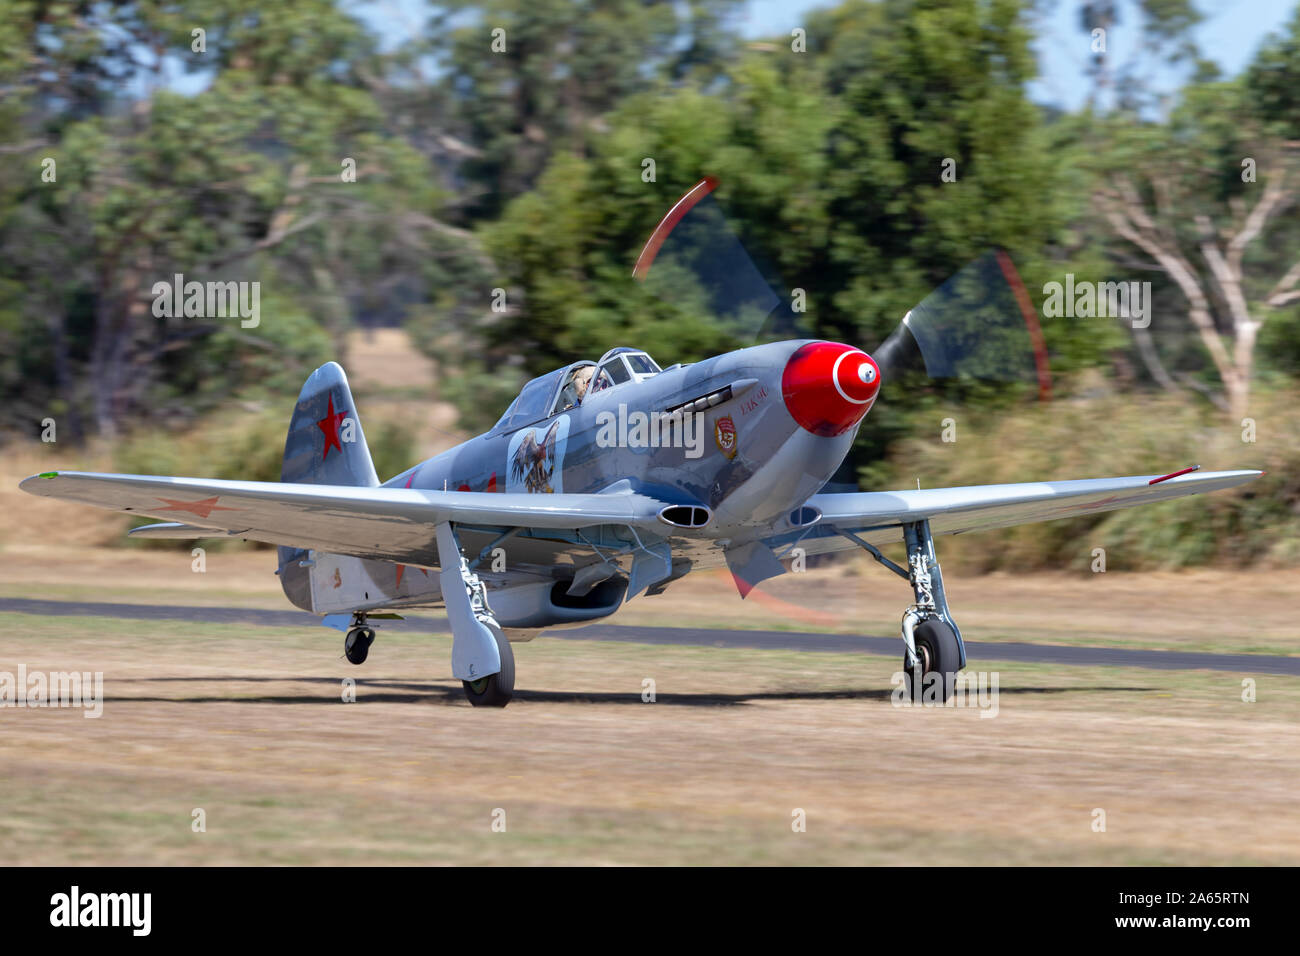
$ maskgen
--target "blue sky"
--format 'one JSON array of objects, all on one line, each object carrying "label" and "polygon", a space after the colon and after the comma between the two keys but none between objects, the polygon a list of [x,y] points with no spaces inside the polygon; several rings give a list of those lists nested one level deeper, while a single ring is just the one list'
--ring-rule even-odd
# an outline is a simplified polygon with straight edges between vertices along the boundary
[{"label": "blue sky", "polygon": [[[1194,33],[1202,54],[1218,63],[1225,75],[1233,76],[1247,66],[1265,35],[1286,25],[1297,5],[1297,0],[1198,0],[1195,5],[1205,18]],[[1091,89],[1085,71],[1090,56],[1089,37],[1078,27],[1079,0],[1056,0],[1055,6],[1039,24],[1035,51],[1038,58],[1040,77],[1029,89],[1033,100],[1073,109],[1082,105]],[[787,34],[810,10],[835,5],[821,0],[750,0],[741,27],[748,36]],[[1125,30],[1126,22],[1132,15],[1132,0],[1121,4],[1121,22],[1108,38],[1108,52],[1118,64],[1126,63],[1134,51],[1136,30]],[[1176,90],[1184,76],[1164,68],[1154,73],[1155,86],[1166,91]]]},{"label": "blue sky", "polygon": [[[1091,87],[1085,72],[1090,55],[1089,37],[1078,28],[1078,0],[1058,0],[1036,27],[1036,48],[1040,77],[1030,85],[1030,96],[1036,101],[1075,110],[1085,102]],[[1217,62],[1226,76],[1236,75],[1251,59],[1264,37],[1286,25],[1300,0],[1196,0],[1205,18],[1195,32],[1202,54]],[[832,0],[749,0],[738,24],[743,34],[750,37],[787,35],[814,9],[836,5]],[[429,4],[423,0],[353,0],[344,5],[378,28],[387,46],[396,45],[424,25]],[[1118,65],[1127,62],[1135,49],[1137,30],[1126,29],[1134,0],[1122,0],[1120,25],[1108,38],[1108,51]],[[208,83],[206,75],[184,76],[177,70],[171,70],[173,87],[187,93],[196,92]],[[1165,91],[1177,90],[1184,75],[1162,67],[1154,72],[1154,86]]]}]

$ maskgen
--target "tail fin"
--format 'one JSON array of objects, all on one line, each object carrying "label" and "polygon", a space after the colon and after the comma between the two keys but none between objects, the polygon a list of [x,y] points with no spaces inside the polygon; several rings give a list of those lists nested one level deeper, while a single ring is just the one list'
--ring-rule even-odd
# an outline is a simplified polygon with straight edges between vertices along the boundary
[{"label": "tail fin", "polygon": [[[284,450],[281,482],[375,487],[379,483],[345,373],[337,363],[329,362],[313,372],[302,388],[291,420]],[[310,571],[303,563],[309,558],[305,549],[278,547],[279,573],[285,594],[294,604],[307,610],[313,610]]]},{"label": "tail fin", "polygon": [[337,363],[331,362],[320,367],[307,379],[296,404],[285,445],[281,481],[286,482],[356,486],[379,486],[378,480],[344,371]]}]

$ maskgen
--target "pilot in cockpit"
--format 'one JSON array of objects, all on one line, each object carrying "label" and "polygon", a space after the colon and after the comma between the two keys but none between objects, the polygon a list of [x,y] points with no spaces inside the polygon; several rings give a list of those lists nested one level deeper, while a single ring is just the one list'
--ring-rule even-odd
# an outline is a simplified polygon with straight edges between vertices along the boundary
[{"label": "pilot in cockpit", "polygon": [[595,369],[595,365],[584,365],[571,372],[568,381],[562,391],[561,412],[580,405],[588,390]]}]

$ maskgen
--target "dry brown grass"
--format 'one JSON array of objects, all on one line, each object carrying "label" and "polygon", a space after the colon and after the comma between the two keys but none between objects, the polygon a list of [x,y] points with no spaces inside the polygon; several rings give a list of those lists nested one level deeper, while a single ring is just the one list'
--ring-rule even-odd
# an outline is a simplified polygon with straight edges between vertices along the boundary
[{"label": "dry brown grass", "polygon": [[[1241,703],[1236,675],[1001,665],[999,713],[991,720],[972,710],[915,710],[890,706],[892,660],[852,655],[591,644],[542,639],[517,649],[520,695],[504,712],[473,710],[447,675],[448,640],[441,636],[385,631],[361,669],[338,660],[337,634],[277,629],[262,635],[207,625],[7,617],[0,669],[87,669],[105,672],[107,702],[98,721],[71,710],[0,710],[10,732],[0,737],[0,863],[598,863],[1295,864],[1300,862],[1300,829],[1293,808],[1300,694],[1295,679],[1261,678],[1258,703]],[[359,702],[341,702],[341,680],[359,679]],[[641,703],[642,680],[656,680],[658,702]],[[191,811],[206,810],[207,833],[191,832]],[[791,832],[794,809],[807,811],[807,833]],[[1107,811],[1106,833],[1091,829],[1095,807]],[[506,833],[490,830],[496,809],[506,811]]]}]

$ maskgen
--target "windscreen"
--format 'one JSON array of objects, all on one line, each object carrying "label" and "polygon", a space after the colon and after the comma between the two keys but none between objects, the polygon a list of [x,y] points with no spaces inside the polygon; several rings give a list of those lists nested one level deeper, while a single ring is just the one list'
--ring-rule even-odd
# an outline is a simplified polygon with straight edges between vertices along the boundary
[{"label": "windscreen", "polygon": [[532,380],[525,385],[517,398],[496,425],[497,430],[514,428],[534,422],[546,416],[549,410],[550,400],[559,378],[565,370],[561,369]]}]

